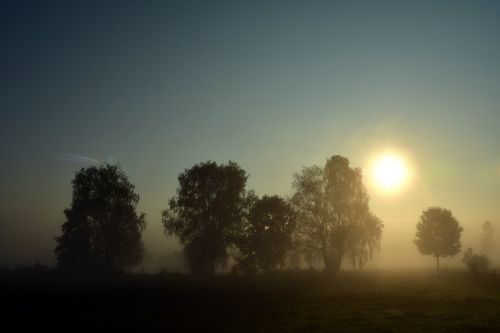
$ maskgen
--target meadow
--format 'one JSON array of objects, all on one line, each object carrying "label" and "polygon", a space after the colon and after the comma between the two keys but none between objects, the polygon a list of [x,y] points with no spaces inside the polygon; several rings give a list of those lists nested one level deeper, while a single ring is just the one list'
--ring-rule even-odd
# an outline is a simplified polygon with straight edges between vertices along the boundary
[{"label": "meadow", "polygon": [[3,273],[1,279],[1,296],[4,307],[2,314],[4,326],[11,324],[20,329],[30,327],[53,329],[95,329],[185,332],[189,331],[204,332],[211,331],[220,332],[500,332],[500,279],[494,274],[477,277],[461,271],[426,272],[422,271],[382,271],[378,272],[342,272],[335,278],[326,279],[318,272],[279,273],[252,277],[223,275],[200,279],[174,274],[152,275],[132,275],[110,278],[81,278],[68,280],[50,271],[34,275],[12,272]]}]

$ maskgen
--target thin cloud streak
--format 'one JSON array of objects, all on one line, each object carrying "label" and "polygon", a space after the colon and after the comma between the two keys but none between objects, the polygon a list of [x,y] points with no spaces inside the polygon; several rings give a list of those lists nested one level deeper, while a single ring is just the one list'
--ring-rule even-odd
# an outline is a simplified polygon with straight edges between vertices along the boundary
[{"label": "thin cloud streak", "polygon": [[93,158],[81,155],[69,153],[63,153],[58,155],[58,159],[69,162],[80,163],[88,163],[93,164],[100,163],[99,161]]}]

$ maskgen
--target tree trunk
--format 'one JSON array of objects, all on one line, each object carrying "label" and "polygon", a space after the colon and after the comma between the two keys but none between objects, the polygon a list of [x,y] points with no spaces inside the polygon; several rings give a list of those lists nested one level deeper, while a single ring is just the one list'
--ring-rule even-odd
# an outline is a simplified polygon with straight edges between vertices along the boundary
[{"label": "tree trunk", "polygon": [[340,270],[342,257],[338,255],[331,255],[331,256],[325,263],[325,267],[324,272],[327,276],[331,277],[336,276],[339,272]]},{"label": "tree trunk", "polygon": [[338,273],[340,271],[342,259],[342,255],[338,254],[336,255],[335,256],[333,261],[335,272],[336,273]]},{"label": "tree trunk", "polygon": [[436,256],[436,270],[439,271],[440,269],[439,256]]},{"label": "tree trunk", "polygon": [[325,267],[323,273],[328,277],[334,277],[336,275],[337,271],[335,269],[334,265],[328,264],[330,265],[325,265]]}]

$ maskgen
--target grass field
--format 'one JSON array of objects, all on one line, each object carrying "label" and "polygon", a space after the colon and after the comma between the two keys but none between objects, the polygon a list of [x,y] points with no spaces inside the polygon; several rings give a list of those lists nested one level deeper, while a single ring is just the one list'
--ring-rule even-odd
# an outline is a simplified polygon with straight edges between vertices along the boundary
[{"label": "grass field", "polygon": [[192,331],[201,332],[445,332],[500,332],[500,279],[490,276],[477,278],[462,272],[388,272],[345,272],[333,279],[326,279],[318,273],[287,273],[249,278],[234,276],[219,276],[203,280],[199,280],[180,275],[151,276],[147,275],[126,276],[118,279],[96,280],[86,279],[64,280],[48,273],[38,277],[7,274],[2,277],[2,322],[19,328],[32,327],[54,329],[85,329],[142,330],[172,332]]}]

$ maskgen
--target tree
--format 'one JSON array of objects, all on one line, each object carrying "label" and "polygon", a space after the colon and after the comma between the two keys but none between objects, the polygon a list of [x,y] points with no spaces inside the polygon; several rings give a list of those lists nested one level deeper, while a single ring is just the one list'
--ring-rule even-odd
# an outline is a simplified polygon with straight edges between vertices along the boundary
[{"label": "tree", "polygon": [[284,264],[285,257],[292,244],[292,234],[295,228],[296,221],[294,212],[290,204],[278,196],[265,196],[257,200],[250,209],[248,217],[242,229],[242,233],[238,238],[237,246],[241,254],[237,268],[238,269],[249,273],[253,273],[260,269],[264,272],[268,272],[275,269],[279,266]]},{"label": "tree", "polygon": [[137,214],[136,209],[140,196],[134,192],[134,187],[119,166],[105,164],[98,166],[90,166],[77,172],[72,182],[73,188],[72,202],[70,207],[64,211],[67,220],[62,226],[62,235],[55,238],[57,243],[55,250],[58,266],[62,269],[77,271],[115,271],[133,267],[140,263],[143,255],[143,245],[141,239],[141,234],[145,226],[144,214]]},{"label": "tree", "polygon": [[416,237],[414,241],[420,253],[424,255],[433,255],[436,259],[436,267],[439,271],[439,261],[440,257],[454,256],[459,253],[461,248],[460,239],[463,230],[453,215],[450,210],[438,207],[431,207],[423,212],[417,225]]},{"label": "tree", "polygon": [[176,235],[184,246],[184,253],[189,267],[192,273],[198,275],[209,275],[213,274],[217,265],[226,265],[228,256],[228,247],[232,245],[241,228],[241,224],[251,197],[245,190],[246,181],[248,177],[245,171],[234,162],[219,165],[211,161],[197,164],[181,173],[178,177],[179,185],[175,196],[170,199],[168,208],[162,212],[162,220],[165,232],[170,235]]},{"label": "tree", "polygon": [[369,211],[369,199],[362,181],[361,169],[351,168],[347,158],[337,155],[328,159],[326,165],[322,168],[318,166],[306,167],[299,173],[295,174],[293,185],[295,192],[292,199],[299,218],[297,228],[305,251],[318,253],[323,259],[326,273],[331,275],[339,272],[343,257],[348,255],[353,261],[362,265],[367,261],[379,246],[383,226],[382,222]]},{"label": "tree", "polygon": [[482,226],[482,230],[481,241],[482,251],[484,254],[491,255],[494,251],[495,244],[494,239],[494,235],[495,229],[492,223],[488,221],[485,221]]}]

